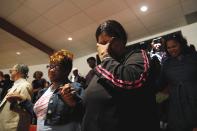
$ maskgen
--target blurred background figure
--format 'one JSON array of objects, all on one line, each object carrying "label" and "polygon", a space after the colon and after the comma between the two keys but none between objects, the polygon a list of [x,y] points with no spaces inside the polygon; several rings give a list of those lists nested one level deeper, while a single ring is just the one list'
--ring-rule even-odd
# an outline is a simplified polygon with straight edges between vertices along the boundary
[{"label": "blurred background figure", "polygon": [[1,86],[0,88],[2,88],[1,96],[0,95],[1,100],[0,101],[4,98],[8,91],[13,85],[13,81],[10,80],[10,78],[9,74],[4,74],[4,80],[2,81],[3,83],[2,87]]},{"label": "blurred background figure", "polygon": [[91,69],[86,76],[86,83],[85,87],[87,87],[89,84],[91,80],[95,74],[93,69],[96,67],[96,58],[94,57],[89,57],[87,60],[87,62],[89,66]]},{"label": "blurred background figure", "polygon": [[79,83],[83,86],[85,86],[85,78],[80,75],[78,69],[77,68],[73,68],[72,70],[72,74],[70,78],[71,82],[75,82]]},{"label": "blurred background figure", "polygon": [[32,102],[35,103],[36,98],[39,91],[44,88],[45,85],[43,84],[44,80],[42,80],[43,72],[39,71],[35,71],[33,75],[34,80],[32,82],[33,91]]},{"label": "blurred background figure", "polygon": [[152,48],[150,52],[149,51],[150,55],[150,56],[153,60],[153,57],[155,57],[160,61],[158,62],[162,63],[162,61],[165,57],[166,55],[164,49],[163,51],[163,47],[164,39],[161,37],[160,37],[153,39],[153,40],[151,44],[151,48]]},{"label": "blurred background figure", "polygon": [[174,34],[174,35],[168,37],[166,40],[164,47],[165,50],[167,55],[167,59],[164,62],[162,66],[161,76],[160,81],[160,86],[169,91],[169,104],[168,119],[168,123],[170,131],[196,131],[197,129],[197,95],[197,55],[194,50],[189,47],[187,43],[187,40],[181,35]]},{"label": "blurred background figure", "polygon": [[2,71],[0,71],[0,102],[2,99],[2,95],[1,97],[2,93],[2,92],[4,88],[5,83],[4,82],[4,75]]},{"label": "blurred background figure", "polygon": [[168,99],[169,95],[168,92],[163,92],[165,91],[160,92],[160,87],[158,86],[159,78],[161,70],[161,67],[166,58],[166,54],[164,50],[164,42],[165,42],[163,38],[162,37],[158,37],[158,38],[153,39],[151,45],[151,51],[149,53],[151,59],[150,63],[153,68],[154,66],[154,70],[152,70],[153,78],[154,81],[152,87],[153,88],[155,89],[156,97],[157,106],[158,110],[158,114],[160,122],[160,126],[161,130],[166,130],[167,126],[167,119]]},{"label": "blurred background figure", "polygon": [[0,70],[0,101],[2,101],[2,100],[5,96],[10,88],[13,86],[13,82],[14,81],[10,80],[10,75],[8,74],[3,74],[2,70],[1,72]]}]

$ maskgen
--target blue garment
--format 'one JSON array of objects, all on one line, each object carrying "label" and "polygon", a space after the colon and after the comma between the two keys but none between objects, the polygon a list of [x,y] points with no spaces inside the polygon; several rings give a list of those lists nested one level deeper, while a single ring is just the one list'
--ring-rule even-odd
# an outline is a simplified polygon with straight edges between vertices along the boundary
[{"label": "blue garment", "polygon": [[[77,93],[75,98],[77,102],[76,106],[75,107],[71,107],[65,103],[61,97],[60,93],[59,93],[58,89],[55,90],[52,96],[49,101],[46,117],[46,119],[44,123],[44,125],[51,127],[61,125],[59,126],[65,125],[69,123],[74,122],[78,123],[81,121],[83,113],[82,98],[79,96],[83,94],[79,94],[78,90],[82,88],[79,83],[73,83],[71,84],[77,91]],[[24,108],[31,114],[35,116],[34,112],[33,111],[33,107],[34,105],[29,101],[27,100],[23,102],[20,105]],[[47,89],[48,88],[41,90],[38,95],[38,97],[41,97]]]}]

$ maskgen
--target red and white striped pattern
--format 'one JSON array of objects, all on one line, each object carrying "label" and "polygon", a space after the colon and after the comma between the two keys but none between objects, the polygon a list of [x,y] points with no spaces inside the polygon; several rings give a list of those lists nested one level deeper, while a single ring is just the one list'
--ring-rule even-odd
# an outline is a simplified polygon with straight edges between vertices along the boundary
[{"label": "red and white striped pattern", "polygon": [[34,112],[36,113],[37,119],[43,119],[46,115],[49,101],[53,93],[49,88],[40,98],[41,99],[37,99],[39,100],[35,103],[34,108]]},{"label": "red and white striped pattern", "polygon": [[96,69],[100,74],[110,81],[115,85],[121,88],[130,89],[138,88],[142,87],[143,81],[147,80],[146,79],[146,75],[149,67],[149,63],[148,58],[144,50],[141,50],[142,54],[142,58],[144,59],[144,72],[140,74],[140,75],[139,79],[132,81],[126,81],[119,79],[116,78],[112,73],[105,69],[100,65],[97,66]]}]

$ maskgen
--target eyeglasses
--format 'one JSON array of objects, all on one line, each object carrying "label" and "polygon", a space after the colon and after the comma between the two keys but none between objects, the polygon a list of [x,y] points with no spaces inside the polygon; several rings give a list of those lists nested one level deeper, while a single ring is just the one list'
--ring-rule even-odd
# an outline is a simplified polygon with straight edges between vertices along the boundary
[{"label": "eyeglasses", "polygon": [[47,65],[46,67],[49,69],[55,69],[56,70],[60,69],[60,65]]}]

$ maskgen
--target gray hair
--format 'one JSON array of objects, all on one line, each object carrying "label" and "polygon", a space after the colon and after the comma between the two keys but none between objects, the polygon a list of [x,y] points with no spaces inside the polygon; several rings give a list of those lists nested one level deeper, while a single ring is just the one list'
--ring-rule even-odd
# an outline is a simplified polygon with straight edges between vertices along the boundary
[{"label": "gray hair", "polygon": [[27,77],[28,79],[28,74],[29,70],[28,66],[24,64],[17,64],[13,67],[21,74],[22,74],[22,77],[26,79]]}]

